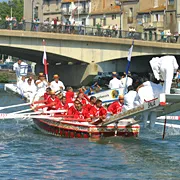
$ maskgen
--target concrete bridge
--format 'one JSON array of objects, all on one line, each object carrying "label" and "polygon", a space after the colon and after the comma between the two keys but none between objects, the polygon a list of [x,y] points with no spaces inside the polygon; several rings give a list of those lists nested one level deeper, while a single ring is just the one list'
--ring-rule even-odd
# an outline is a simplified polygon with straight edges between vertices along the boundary
[{"label": "concrete bridge", "polygon": [[[58,73],[67,84],[78,85],[77,83],[82,82],[86,83],[90,78],[97,74],[98,71],[102,71],[109,67],[109,71],[117,71],[117,66],[119,71],[124,71],[125,67],[126,61],[118,61],[118,63],[113,63],[117,60],[122,59],[127,57],[128,51],[132,42],[132,39],[123,39],[106,37],[88,36],[67,34],[47,33],[38,32],[22,31],[0,30],[0,54],[6,54],[25,59],[38,63],[36,72],[39,72],[43,70],[42,59],[43,48],[42,44],[42,40],[45,39],[46,41],[46,50],[48,55],[49,71],[53,74]],[[149,56],[169,54],[178,55],[180,54],[180,44],[165,43],[135,40],[134,45],[133,54],[131,70],[133,71],[140,70],[145,71],[149,68],[147,61],[142,61],[141,58],[143,56]],[[136,61],[133,61],[134,57],[138,57]],[[56,63],[62,64],[57,67]]]}]

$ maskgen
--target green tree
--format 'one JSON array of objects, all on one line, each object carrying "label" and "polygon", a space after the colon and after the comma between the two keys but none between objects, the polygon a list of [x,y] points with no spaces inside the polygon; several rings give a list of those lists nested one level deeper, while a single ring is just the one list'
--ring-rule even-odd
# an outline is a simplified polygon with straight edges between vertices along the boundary
[{"label": "green tree", "polygon": [[[12,0],[12,16],[15,17],[16,17],[17,21],[21,21],[21,20],[23,16],[24,1],[22,0]],[[9,2],[0,2],[0,11],[1,21],[4,22],[7,15],[10,17],[11,15],[11,6],[7,3]]]}]

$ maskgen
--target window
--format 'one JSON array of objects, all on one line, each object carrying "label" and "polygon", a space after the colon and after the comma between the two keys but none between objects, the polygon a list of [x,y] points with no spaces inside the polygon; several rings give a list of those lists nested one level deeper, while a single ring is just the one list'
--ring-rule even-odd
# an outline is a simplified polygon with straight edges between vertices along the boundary
[{"label": "window", "polygon": [[129,11],[129,17],[133,17],[133,8],[130,8]]},{"label": "window", "polygon": [[159,15],[158,14],[154,14],[154,22],[158,22],[159,20]]},{"label": "window", "polygon": [[96,18],[93,18],[93,26],[96,26]]},{"label": "window", "polygon": [[38,18],[38,8],[37,5],[34,9],[34,18]]},{"label": "window", "polygon": [[58,6],[59,0],[56,0],[56,6]]},{"label": "window", "polygon": [[116,15],[112,15],[112,20],[116,19]]},{"label": "window", "polygon": [[148,21],[148,17],[145,13],[142,18],[142,22],[145,23],[149,22]]},{"label": "window", "polygon": [[104,18],[103,21],[103,26],[106,26],[106,18]]},{"label": "window", "polygon": [[170,13],[170,23],[173,23],[173,15],[174,14]]},{"label": "window", "polygon": [[170,5],[174,5],[174,0],[169,0],[168,3]]}]

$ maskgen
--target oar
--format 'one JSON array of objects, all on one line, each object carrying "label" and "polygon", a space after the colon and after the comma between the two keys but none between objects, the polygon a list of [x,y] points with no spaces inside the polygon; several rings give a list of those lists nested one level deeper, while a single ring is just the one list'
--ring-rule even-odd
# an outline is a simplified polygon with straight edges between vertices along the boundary
[{"label": "oar", "polygon": [[22,104],[10,105],[11,106],[0,107],[0,110],[11,108],[13,108],[23,106],[27,106],[31,104],[32,103],[24,103]]},{"label": "oar", "polygon": [[[11,106],[0,107],[0,110],[11,108],[13,108],[18,107],[31,105],[32,103],[21,103],[23,104],[10,105]],[[39,100],[41,101],[35,101],[33,104],[36,104],[41,103],[46,101],[42,100]]]},{"label": "oar", "polygon": [[32,109],[26,109],[24,110],[12,112],[13,114],[17,114],[25,112],[32,111]]}]

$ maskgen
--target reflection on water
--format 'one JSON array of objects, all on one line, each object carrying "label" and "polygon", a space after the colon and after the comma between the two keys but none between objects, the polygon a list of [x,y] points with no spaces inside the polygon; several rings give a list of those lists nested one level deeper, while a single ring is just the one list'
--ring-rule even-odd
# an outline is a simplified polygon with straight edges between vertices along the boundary
[{"label": "reflection on water", "polygon": [[[113,137],[94,141],[86,139],[65,139],[46,135],[33,128],[33,124],[32,120],[0,120],[0,164],[1,168],[0,175],[1,179],[83,179],[122,179],[137,180],[141,179],[146,180],[157,180],[161,179],[166,180],[172,179],[174,180],[179,179],[180,175],[179,169],[180,165],[180,144],[179,137],[180,133],[179,129],[167,129],[166,137],[164,141],[162,141],[162,127],[158,127],[154,130],[141,130],[140,137],[136,138],[125,138]],[[16,97],[1,91],[1,95],[0,106],[18,103],[22,103],[23,101]]]}]

